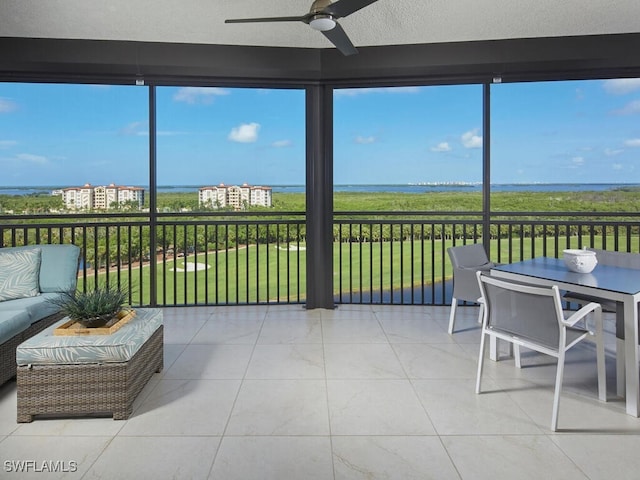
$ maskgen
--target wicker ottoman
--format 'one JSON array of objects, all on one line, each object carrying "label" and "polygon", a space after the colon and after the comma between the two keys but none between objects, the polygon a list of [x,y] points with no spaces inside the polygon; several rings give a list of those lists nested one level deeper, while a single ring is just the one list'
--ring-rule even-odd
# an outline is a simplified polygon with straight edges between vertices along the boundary
[{"label": "wicker ottoman", "polygon": [[127,419],[131,414],[134,400],[154,373],[163,370],[163,336],[162,311],[158,309],[137,309],[135,318],[111,335],[69,336],[54,336],[52,331],[66,320],[58,322],[20,345],[16,350],[17,366],[17,422],[32,422],[34,415],[46,414],[53,415],[112,414],[114,420]]}]

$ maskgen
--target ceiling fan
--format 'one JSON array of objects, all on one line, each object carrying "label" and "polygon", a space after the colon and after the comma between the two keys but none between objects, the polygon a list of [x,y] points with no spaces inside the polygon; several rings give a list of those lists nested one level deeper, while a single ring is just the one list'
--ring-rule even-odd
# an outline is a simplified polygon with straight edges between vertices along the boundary
[{"label": "ceiling fan", "polygon": [[357,50],[345,32],[336,20],[349,15],[377,1],[378,0],[338,0],[334,2],[330,0],[315,0],[307,14],[300,16],[261,18],[235,19],[227,19],[224,23],[247,23],[300,21],[309,25],[314,29],[322,32],[336,47],[345,56],[356,54]]}]

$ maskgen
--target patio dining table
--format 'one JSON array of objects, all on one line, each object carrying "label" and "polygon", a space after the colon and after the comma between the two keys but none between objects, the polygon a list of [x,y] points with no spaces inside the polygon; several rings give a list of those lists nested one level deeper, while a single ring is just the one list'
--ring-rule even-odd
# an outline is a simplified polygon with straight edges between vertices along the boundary
[{"label": "patio dining table", "polygon": [[546,257],[538,257],[533,259],[497,266],[490,271],[492,276],[544,286],[556,285],[561,289],[569,292],[593,296],[617,302],[623,306],[624,330],[624,350],[626,413],[638,418],[640,409],[640,367],[638,361],[638,303],[640,299],[640,270],[598,264],[591,273],[576,273],[569,271],[562,259]]}]

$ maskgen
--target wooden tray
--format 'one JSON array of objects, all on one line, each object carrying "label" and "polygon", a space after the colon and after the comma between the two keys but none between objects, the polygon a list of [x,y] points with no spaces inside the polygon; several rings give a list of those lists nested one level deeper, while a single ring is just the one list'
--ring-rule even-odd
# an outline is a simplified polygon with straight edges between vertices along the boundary
[{"label": "wooden tray", "polygon": [[104,327],[90,328],[86,328],[81,324],[73,320],[69,320],[58,327],[53,332],[54,336],[69,336],[92,335],[108,335],[112,334],[118,330],[124,325],[130,321],[135,317],[136,313],[132,308],[127,310],[123,310],[118,313],[117,317],[110,321]]}]

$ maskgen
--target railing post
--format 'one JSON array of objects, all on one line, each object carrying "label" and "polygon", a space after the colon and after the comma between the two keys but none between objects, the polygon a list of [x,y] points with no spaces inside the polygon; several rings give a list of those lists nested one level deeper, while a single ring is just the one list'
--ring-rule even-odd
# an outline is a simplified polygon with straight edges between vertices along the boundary
[{"label": "railing post", "polygon": [[306,88],[306,217],[307,239],[306,290],[307,299],[306,308],[334,308],[333,289],[333,143],[333,101],[332,88],[324,85],[313,85]]}]

